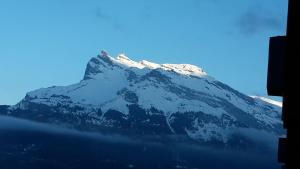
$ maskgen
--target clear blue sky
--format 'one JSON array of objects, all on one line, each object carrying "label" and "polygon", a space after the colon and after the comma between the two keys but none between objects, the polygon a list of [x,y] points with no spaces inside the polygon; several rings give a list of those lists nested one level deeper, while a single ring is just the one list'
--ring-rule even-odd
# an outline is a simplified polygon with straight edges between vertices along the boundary
[{"label": "clear blue sky", "polygon": [[268,41],[270,36],[283,35],[286,30],[287,0],[25,0],[0,0],[0,104],[14,104],[24,97],[26,92],[43,87],[72,84],[82,79],[87,61],[98,53],[99,49],[105,49],[112,55],[116,55],[121,52],[125,52],[127,56],[135,60],[144,59],[160,63],[190,63],[203,68],[208,74],[242,92],[249,95],[266,95],[266,81],[268,50]]}]

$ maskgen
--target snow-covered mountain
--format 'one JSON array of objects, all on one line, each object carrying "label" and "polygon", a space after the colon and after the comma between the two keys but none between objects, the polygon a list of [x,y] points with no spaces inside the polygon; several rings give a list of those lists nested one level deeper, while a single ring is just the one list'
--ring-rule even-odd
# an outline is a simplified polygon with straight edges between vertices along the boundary
[{"label": "snow-covered mountain", "polygon": [[200,142],[218,142],[226,144],[235,144],[237,136],[235,132],[246,129],[264,132],[274,135],[279,135],[283,134],[281,119],[281,108],[261,98],[247,96],[233,89],[227,85],[211,77],[199,67],[188,64],[159,64],[143,60],[139,62],[133,61],[123,54],[118,55],[115,59],[105,52],[103,52],[96,57],[91,58],[87,65],[83,80],[77,83],[67,86],[56,86],[40,89],[27,93],[24,99],[14,106],[0,106],[0,113],[13,116],[85,130],[91,130],[110,129],[140,134],[171,135],[184,135]]}]

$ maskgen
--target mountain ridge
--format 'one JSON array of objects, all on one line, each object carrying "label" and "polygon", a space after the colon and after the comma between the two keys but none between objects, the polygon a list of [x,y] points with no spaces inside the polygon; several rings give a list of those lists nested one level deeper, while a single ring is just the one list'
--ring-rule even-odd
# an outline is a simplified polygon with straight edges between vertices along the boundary
[{"label": "mountain ridge", "polygon": [[83,79],[79,82],[68,86],[56,86],[30,91],[18,104],[8,107],[0,113],[47,123],[56,124],[88,130],[103,127],[134,131],[140,134],[165,134],[186,135],[195,140],[204,142],[217,141],[226,144],[231,138],[234,130],[245,129],[253,129],[271,133],[275,135],[284,134],[280,117],[280,107],[266,102],[261,99],[247,96],[208,75],[202,68],[188,64],[159,64],[143,60],[139,62],[133,61],[122,53],[114,59],[104,51],[96,57],[92,57],[87,64]]}]

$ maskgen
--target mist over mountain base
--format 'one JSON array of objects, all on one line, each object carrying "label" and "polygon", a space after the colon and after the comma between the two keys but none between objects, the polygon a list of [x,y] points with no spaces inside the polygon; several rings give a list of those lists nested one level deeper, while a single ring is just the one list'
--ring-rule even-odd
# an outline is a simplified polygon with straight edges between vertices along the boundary
[{"label": "mist over mountain base", "polygon": [[173,168],[196,169],[220,169],[224,168],[237,169],[243,168],[244,169],[275,169],[280,167],[276,160],[276,150],[271,150],[262,152],[258,150],[238,150],[215,148],[207,146],[196,145],[190,142],[164,142],[156,138],[140,139],[119,135],[107,135],[96,133],[81,132],[62,128],[58,128],[45,124],[38,123],[12,118],[4,117],[0,117],[0,159],[1,169],[15,169],[19,168],[26,169],[48,169],[52,168],[61,169],[76,169],[87,168],[91,169],[106,168],[114,168],[118,169],[125,168]]}]

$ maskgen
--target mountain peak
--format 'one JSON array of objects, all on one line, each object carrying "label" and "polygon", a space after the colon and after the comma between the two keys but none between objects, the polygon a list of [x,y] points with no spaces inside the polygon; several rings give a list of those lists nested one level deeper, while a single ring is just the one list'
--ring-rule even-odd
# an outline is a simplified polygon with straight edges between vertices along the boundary
[{"label": "mountain peak", "polygon": [[117,56],[117,60],[131,60],[131,59],[127,57],[124,53],[122,53]]},{"label": "mountain peak", "polygon": [[165,71],[172,71],[182,75],[203,77],[207,76],[207,73],[203,71],[203,69],[197,66],[189,64],[160,64],[152,62],[146,60],[142,60],[138,62],[131,59],[123,53],[119,54],[116,58],[110,56],[105,50],[101,50],[101,51],[97,57],[94,57],[88,62],[85,74],[84,79],[91,79],[94,75],[105,72],[107,68],[111,69],[111,68],[116,66],[117,67],[125,69],[129,68],[148,69],[161,69]]},{"label": "mountain peak", "polygon": [[201,68],[200,68],[197,66],[189,64],[162,64],[162,65],[165,69],[169,69],[173,70],[178,73],[181,74],[187,75],[200,76],[207,76],[207,73]]},{"label": "mountain peak", "polygon": [[100,56],[105,57],[109,56],[108,55],[108,54],[105,50],[101,50],[100,55]]}]

